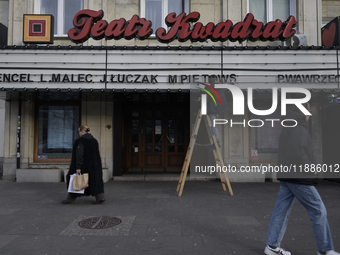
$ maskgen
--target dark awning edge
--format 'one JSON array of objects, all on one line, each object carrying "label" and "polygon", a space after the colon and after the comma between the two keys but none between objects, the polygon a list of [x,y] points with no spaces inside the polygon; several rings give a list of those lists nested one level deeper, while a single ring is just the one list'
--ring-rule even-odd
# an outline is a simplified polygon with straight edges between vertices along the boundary
[{"label": "dark awning edge", "polygon": [[152,93],[156,93],[161,92],[159,93],[171,92],[188,93],[192,90],[188,89],[177,89],[179,88],[173,89],[167,88],[166,90],[165,88],[159,89],[149,89],[121,88],[108,89],[100,88],[85,88],[87,89],[79,88],[47,88],[29,88],[23,87],[25,88],[5,87],[0,87],[0,91],[8,91],[25,92],[23,91],[32,92],[38,91],[41,92],[87,92],[85,93],[92,92],[131,92],[142,93],[147,92]]},{"label": "dark awning edge", "polygon": [[12,50],[21,49],[19,50],[27,49],[58,50],[164,50],[180,50],[187,51],[191,50],[195,51],[204,50],[220,51],[222,50],[231,51],[236,50],[240,51],[245,50],[250,50],[254,51],[259,50],[261,51],[266,50],[329,50],[339,50],[340,46],[303,46],[295,46],[297,47],[289,46],[227,46],[208,46],[210,47],[202,46],[140,46],[92,46],[75,45],[63,46],[58,45],[54,46],[46,45],[0,45],[0,49],[8,49]]},{"label": "dark awning edge", "polygon": [[[187,93],[192,91],[191,89],[165,88],[160,89],[158,88],[152,89],[138,88],[140,89],[132,88],[115,88],[111,89],[99,88],[47,88],[49,87],[43,88],[36,88],[38,87],[32,88],[33,87],[28,88],[24,87],[25,88],[7,87],[0,87],[0,91],[10,91],[25,92],[23,91],[32,92],[38,91],[41,92],[97,92],[132,92],[141,93],[148,92],[153,93],[162,92],[160,93],[169,92],[174,92]],[[334,88],[305,88],[313,93],[321,93],[340,92],[340,89]],[[271,89],[265,88],[254,88],[255,92],[271,92]],[[247,89],[242,88],[241,91],[246,91]],[[278,89],[279,94],[281,91],[281,89]],[[227,93],[231,93],[228,90]]]}]

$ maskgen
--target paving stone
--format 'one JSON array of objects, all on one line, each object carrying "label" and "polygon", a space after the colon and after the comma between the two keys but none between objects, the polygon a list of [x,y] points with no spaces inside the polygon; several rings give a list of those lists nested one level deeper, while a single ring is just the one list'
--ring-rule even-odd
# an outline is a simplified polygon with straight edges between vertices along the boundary
[{"label": "paving stone", "polygon": [[17,235],[0,235],[0,249],[4,246],[10,242],[11,242],[17,238],[19,236]]}]

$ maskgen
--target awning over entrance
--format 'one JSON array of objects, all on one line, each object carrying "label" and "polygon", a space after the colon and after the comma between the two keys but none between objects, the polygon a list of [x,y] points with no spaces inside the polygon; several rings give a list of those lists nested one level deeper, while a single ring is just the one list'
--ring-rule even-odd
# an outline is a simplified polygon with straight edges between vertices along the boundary
[{"label": "awning over entrance", "polygon": [[231,83],[243,89],[250,87],[254,89],[269,89],[273,87],[301,87],[309,89],[339,89],[338,50],[333,47],[300,47],[295,49],[288,47],[224,47],[216,48],[194,47],[79,47],[72,46],[66,47],[57,46],[31,47],[8,46],[0,50],[0,89],[5,90],[21,89],[32,90],[89,90],[134,91],[138,92],[151,91],[185,90],[190,89],[199,82],[208,83],[211,75],[217,75],[217,83]]}]

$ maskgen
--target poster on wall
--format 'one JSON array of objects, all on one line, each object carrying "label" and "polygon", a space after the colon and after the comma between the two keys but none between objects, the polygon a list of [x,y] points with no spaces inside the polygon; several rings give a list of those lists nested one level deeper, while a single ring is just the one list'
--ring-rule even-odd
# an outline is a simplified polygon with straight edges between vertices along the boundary
[{"label": "poster on wall", "polygon": [[48,129],[47,149],[72,149],[73,133],[73,117],[72,119],[73,111],[64,106],[64,109],[50,107],[48,114]]}]

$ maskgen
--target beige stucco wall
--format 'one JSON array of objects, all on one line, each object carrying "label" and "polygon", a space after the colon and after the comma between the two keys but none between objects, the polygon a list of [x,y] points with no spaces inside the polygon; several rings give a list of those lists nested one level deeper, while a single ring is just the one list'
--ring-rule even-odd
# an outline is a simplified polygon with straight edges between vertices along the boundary
[{"label": "beige stucco wall", "polygon": [[[113,101],[105,101],[105,99],[98,101],[93,101],[87,100],[87,96],[85,95],[81,104],[81,123],[90,127],[91,133],[99,142],[99,147],[103,165],[103,168],[108,170],[109,177],[112,177],[113,167],[113,154],[112,145],[113,147],[112,126],[109,130],[106,126],[110,125],[113,126],[112,118],[113,118]],[[26,100],[26,96],[22,103],[21,132],[20,167],[27,169],[31,168],[40,169],[56,168],[65,171],[69,168],[69,163],[50,163],[34,162],[34,140],[35,102],[30,100]],[[14,180],[16,176],[16,158],[17,154],[16,150],[18,105],[18,101],[6,101],[6,109],[2,109],[0,104],[0,117],[1,115],[1,110],[5,111],[5,119],[4,146],[5,150],[0,150],[4,155],[3,178],[9,180]]]},{"label": "beige stucco wall", "polygon": [[298,24],[297,29],[299,34],[305,34],[307,37],[307,45],[321,45],[321,38],[322,16],[322,0],[299,0],[297,8],[297,18]]},{"label": "beige stucco wall", "polygon": [[340,16],[340,1],[336,0],[323,0],[322,3],[322,21],[323,23],[327,23],[337,16]]},{"label": "beige stucco wall", "polygon": [[[100,144],[100,151],[104,167],[109,168],[109,175],[112,176],[112,146],[113,142],[112,129],[105,127],[109,124],[113,127],[113,102],[103,99],[94,101],[85,95],[81,107],[81,116],[82,122],[91,128],[91,132]],[[190,12],[197,11],[202,15],[200,21],[204,24],[208,22],[216,23],[229,19],[236,23],[243,20],[247,12],[247,0],[190,0]],[[298,26],[298,32],[308,35],[308,45],[320,45],[320,34],[322,15],[332,15],[322,11],[322,6],[330,6],[338,1],[304,0],[298,0],[297,12]],[[16,168],[16,138],[18,105],[18,101],[7,101],[5,114],[4,165],[4,178],[14,179]],[[225,160],[233,164],[240,164],[247,163],[249,159],[249,129],[241,127],[230,129],[227,124],[220,132],[224,133],[223,153]],[[21,163],[23,167],[61,167],[67,170],[68,164],[37,164],[33,162],[34,136],[34,112],[35,106],[34,102],[29,103],[23,101]],[[104,19],[109,21],[123,17],[128,21],[134,13],[140,15],[140,0],[127,1],[121,0],[84,0],[84,9],[104,10]],[[9,1],[9,45],[22,45],[22,22],[23,14],[33,13],[34,7],[34,0]],[[123,40],[96,41],[91,39],[84,43],[84,45],[126,45],[130,46],[137,45],[161,45],[157,40],[152,38],[144,41],[133,39],[129,41]],[[68,38],[56,38],[54,45],[68,45],[73,44]],[[210,41],[206,42],[193,44],[208,46],[221,45],[220,41],[215,43]],[[253,45],[263,45],[274,44],[267,42],[262,43],[258,42],[254,43],[247,42],[242,44]],[[225,42],[224,45],[238,45],[238,43]],[[316,128],[321,126],[316,125],[320,119],[314,117]],[[315,145],[321,147],[321,137]],[[190,45],[189,41],[180,45]],[[171,45],[180,44],[175,41]],[[226,113],[225,119],[229,119]],[[320,150],[319,155],[323,155]]]},{"label": "beige stucco wall", "polygon": [[18,105],[18,101],[6,101],[5,110],[5,137],[4,142],[5,144],[3,168],[3,179],[8,180],[14,180],[16,175],[16,152],[17,148],[16,146],[17,136],[16,138],[17,132],[17,127]]},{"label": "beige stucco wall", "polygon": [[[112,101],[108,101],[104,99],[100,101],[91,101],[86,99],[82,101],[81,110],[81,118],[82,124],[87,125],[91,129],[91,133],[98,141],[101,155],[103,163],[103,168],[107,168],[109,171],[109,176],[112,177],[113,167],[113,128],[113,113],[114,105]],[[112,128],[108,128],[109,125]]]},{"label": "beige stucco wall", "polygon": [[4,137],[5,119],[5,108],[6,100],[5,102],[6,93],[2,91],[0,93],[0,172],[1,174],[3,170],[3,166],[4,148]]},{"label": "beige stucco wall", "polygon": [[[322,15],[329,17],[336,15],[338,8],[337,1],[307,0],[297,0],[298,33],[307,35],[309,45],[320,45],[320,32],[322,20]],[[198,11],[202,15],[199,21],[205,24],[210,21],[216,23],[230,19],[234,24],[242,21],[247,13],[248,0],[190,0],[189,12]],[[122,0],[84,0],[84,9],[104,10],[104,19],[110,22],[111,20],[118,19],[122,17],[128,20],[135,14],[140,15],[140,0],[134,0],[126,1]],[[34,0],[30,0],[22,1],[9,1],[9,45],[22,45],[22,24],[23,14],[30,14],[34,13]],[[90,39],[82,44],[84,45],[117,45],[132,46],[137,45],[141,46],[148,45],[161,45],[154,37],[143,41],[137,39],[127,40],[123,39],[116,41],[103,39],[98,41]],[[67,38],[55,38],[54,45],[72,45],[74,44]],[[247,45],[277,45],[281,42],[246,42]],[[213,42],[209,41],[201,43],[195,43],[192,45],[202,45],[206,46],[215,45],[220,46],[221,42]],[[234,43],[226,41],[223,45],[239,45],[238,41]],[[169,45],[179,45],[178,41],[174,41]],[[191,45],[190,41],[184,43],[180,45]],[[324,6],[324,11],[321,10]]]}]

